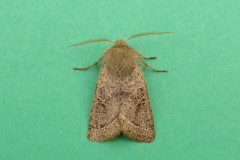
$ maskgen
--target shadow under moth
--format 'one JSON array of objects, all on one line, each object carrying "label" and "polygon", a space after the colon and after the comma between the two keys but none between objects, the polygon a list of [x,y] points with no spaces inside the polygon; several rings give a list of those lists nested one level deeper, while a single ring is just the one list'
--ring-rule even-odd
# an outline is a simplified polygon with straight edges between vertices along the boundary
[{"label": "shadow under moth", "polygon": [[111,139],[121,134],[140,142],[149,142],[154,141],[155,133],[152,110],[150,104],[149,96],[142,68],[143,66],[157,72],[167,72],[167,70],[162,70],[156,69],[147,64],[145,60],[152,59],[156,59],[156,57],[146,57],[133,48],[128,45],[126,41],[137,37],[149,35],[169,34],[174,32],[146,32],[144,33],[136,34],[124,39],[111,40],[109,39],[100,39],[90,40],[68,46],[69,47],[97,42],[113,42],[113,43],[94,64],[80,68],[74,68],[74,70],[85,70],[96,65],[102,61],[101,69],[98,78],[94,97],[90,115],[88,134],[88,139],[95,141],[103,141]]}]

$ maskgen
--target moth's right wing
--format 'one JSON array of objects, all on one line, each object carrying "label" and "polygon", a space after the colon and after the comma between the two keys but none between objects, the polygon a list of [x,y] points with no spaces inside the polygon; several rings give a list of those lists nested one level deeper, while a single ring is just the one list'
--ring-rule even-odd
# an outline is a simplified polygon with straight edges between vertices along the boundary
[{"label": "moth's right wing", "polygon": [[155,136],[155,131],[154,126],[153,115],[150,103],[149,96],[147,88],[145,79],[144,78],[144,74],[141,68],[139,63],[135,62],[137,63],[133,64],[135,69],[134,70],[131,75],[122,82],[122,89],[121,89],[123,93],[128,93],[128,94],[127,98],[122,100],[122,104],[126,104],[121,106],[121,110],[119,119],[122,119],[121,128],[122,133],[128,137],[136,140],[142,142],[150,142],[154,140]]},{"label": "moth's right wing", "polygon": [[89,125],[88,132],[88,137],[90,140],[101,141],[107,140],[115,137],[121,133],[120,130],[121,127],[119,123],[117,118],[119,112],[118,99],[116,99],[112,96],[116,89],[116,85],[114,81],[106,68],[105,64],[103,64],[100,71],[97,82],[94,98],[92,107],[90,115]]}]

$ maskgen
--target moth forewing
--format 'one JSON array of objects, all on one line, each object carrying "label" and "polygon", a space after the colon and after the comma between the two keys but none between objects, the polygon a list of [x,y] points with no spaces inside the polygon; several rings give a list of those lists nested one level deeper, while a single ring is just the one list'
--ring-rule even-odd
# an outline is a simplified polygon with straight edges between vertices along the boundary
[{"label": "moth forewing", "polygon": [[90,117],[88,136],[89,140],[99,140],[101,141],[110,139],[122,133],[128,137],[134,139],[138,141],[149,142],[154,139],[155,133],[152,112],[145,80],[143,76],[143,73],[137,62],[133,65],[135,66],[134,70],[131,75],[128,76],[123,79],[119,77],[112,77],[112,76],[107,69],[107,65],[103,64],[98,78],[97,84],[92,107]]}]

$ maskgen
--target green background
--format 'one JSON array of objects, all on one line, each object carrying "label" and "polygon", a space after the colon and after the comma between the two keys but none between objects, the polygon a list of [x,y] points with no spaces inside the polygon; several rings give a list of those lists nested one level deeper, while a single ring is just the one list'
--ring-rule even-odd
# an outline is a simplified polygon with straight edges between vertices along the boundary
[{"label": "green background", "polygon": [[[240,58],[239,54],[240,46],[239,18],[240,12],[240,0],[123,0],[119,1],[115,0],[38,0],[1,0],[0,5],[0,160],[57,160],[98,159],[102,160],[113,159],[120,160],[127,159],[196,160],[235,160],[240,159],[240,69]],[[163,69],[169,69],[169,73],[157,73],[146,69],[145,73],[151,101],[157,135],[155,141],[149,144],[136,142],[123,137],[119,137],[111,141],[105,142],[92,142],[87,140],[86,136],[90,109],[99,69],[95,67],[83,72],[72,71],[72,67],[88,65],[94,62],[110,44],[106,43],[91,44],[66,50],[64,46],[84,40],[98,38],[106,38],[115,39],[146,31],[175,31],[176,35],[168,35],[143,37],[129,41],[130,45],[146,55],[159,57],[158,59],[149,61],[152,66]]]}]

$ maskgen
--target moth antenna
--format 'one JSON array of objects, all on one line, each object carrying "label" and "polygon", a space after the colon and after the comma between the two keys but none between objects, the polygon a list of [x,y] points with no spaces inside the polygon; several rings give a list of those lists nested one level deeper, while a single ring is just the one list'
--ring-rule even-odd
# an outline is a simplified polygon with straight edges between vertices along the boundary
[{"label": "moth antenna", "polygon": [[145,32],[143,33],[135,34],[126,38],[125,41],[138,37],[142,36],[153,35],[166,34],[174,34],[174,32]]},{"label": "moth antenna", "polygon": [[92,43],[101,42],[115,42],[113,40],[107,39],[92,39],[94,40],[89,40],[74,44],[67,46],[64,48],[68,48],[81,45]]}]

